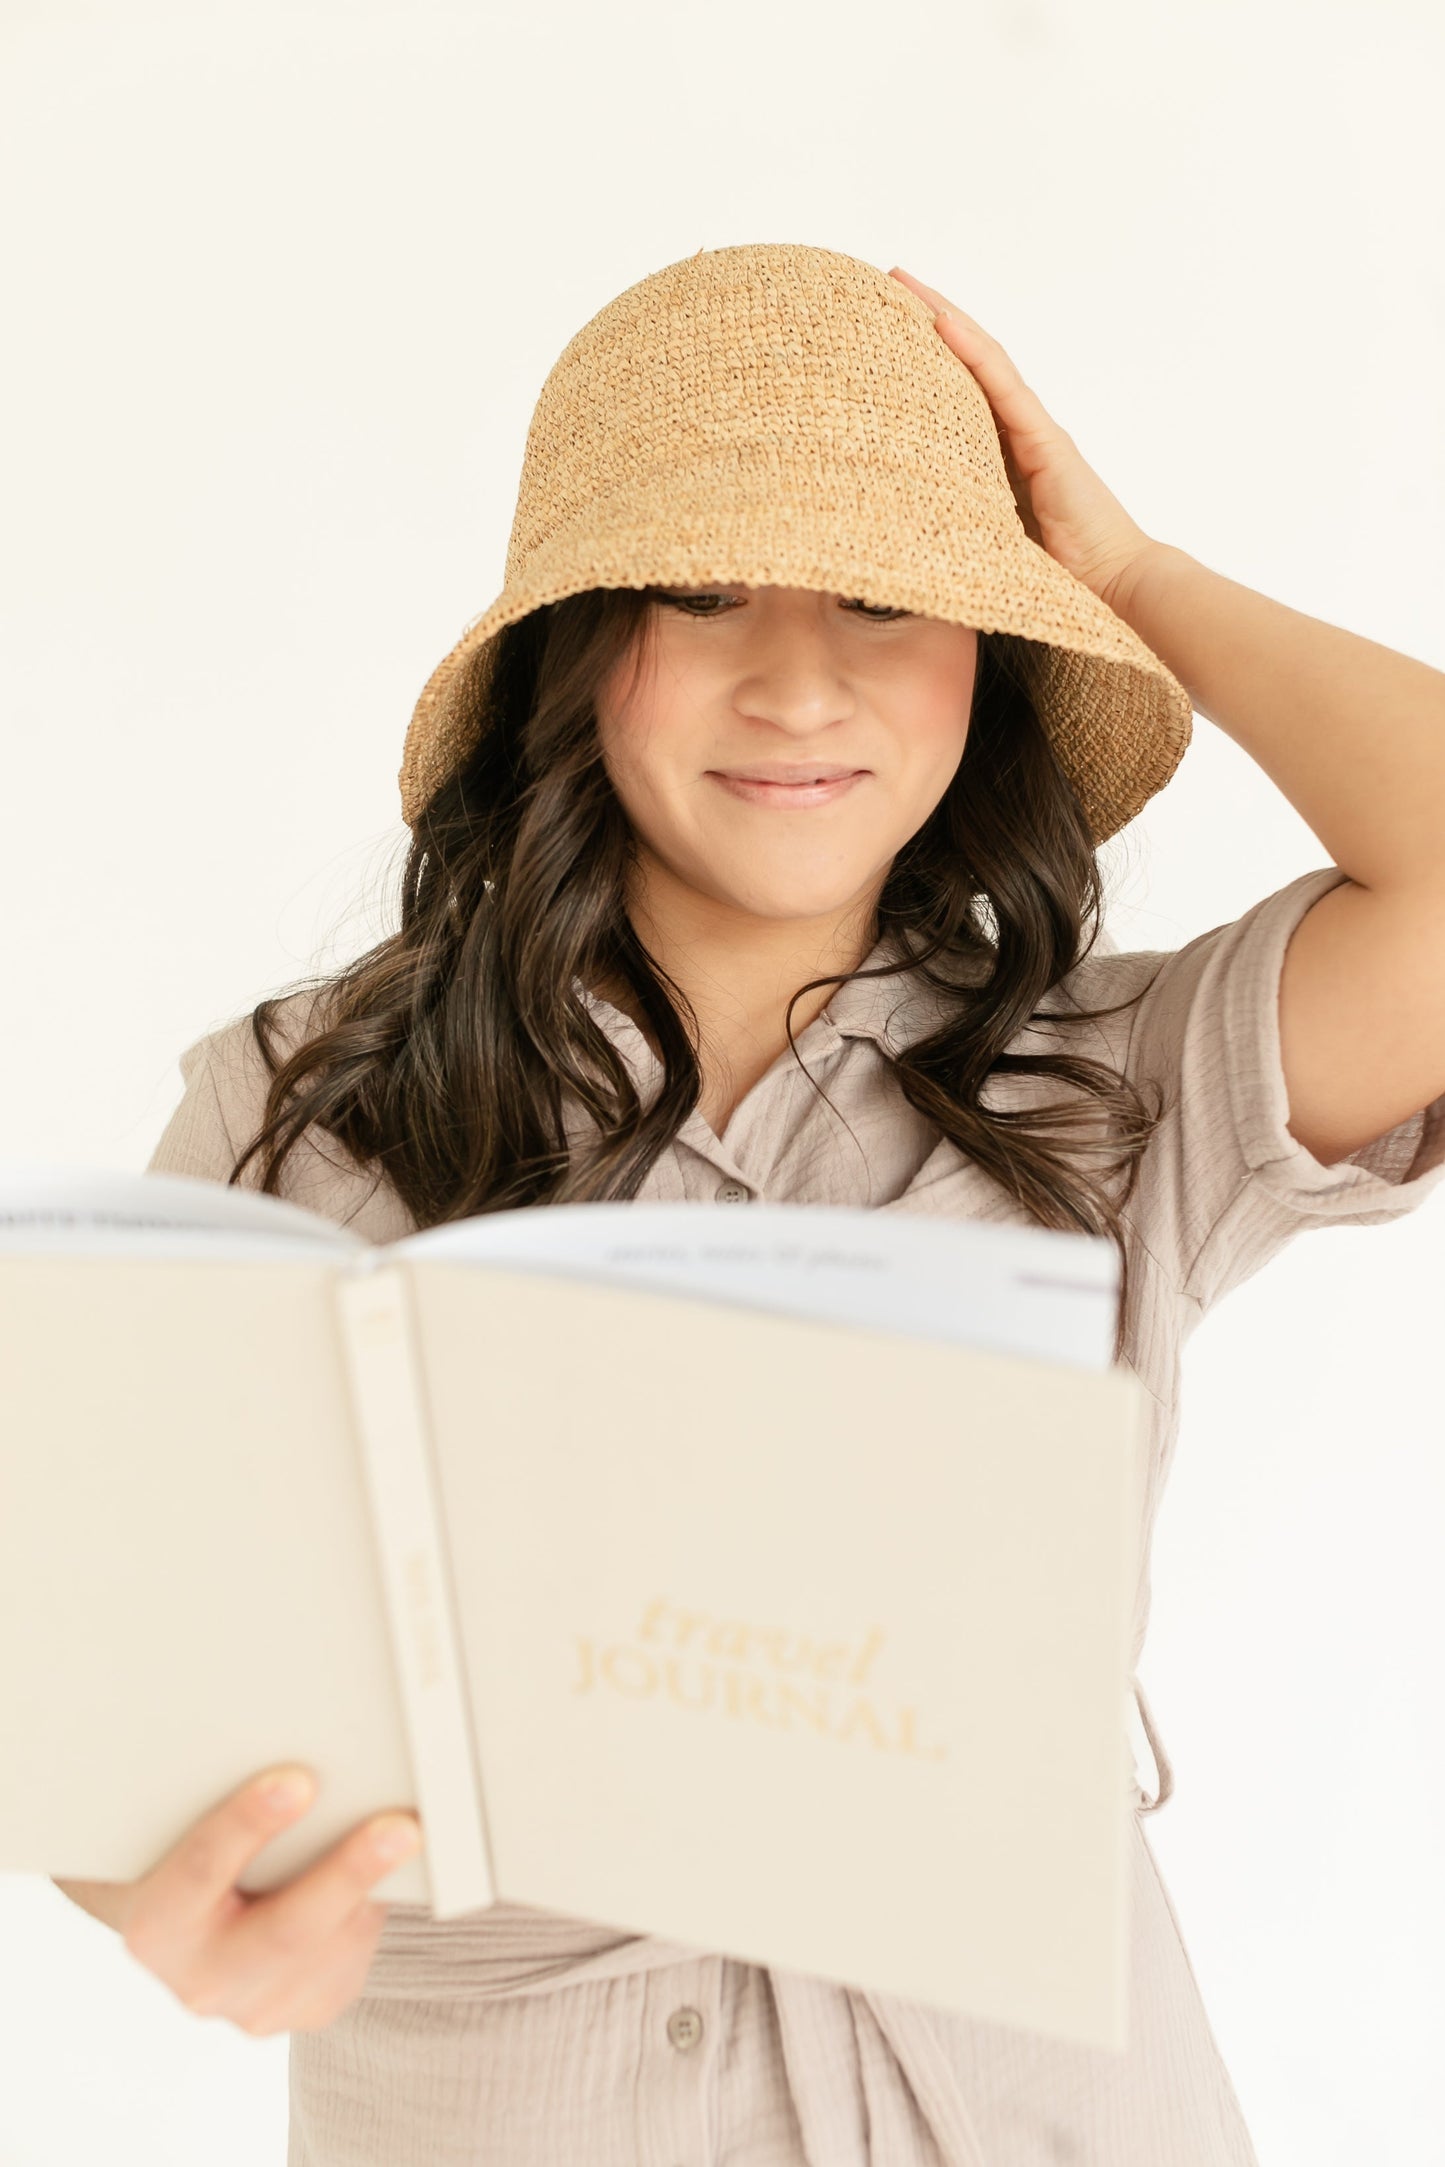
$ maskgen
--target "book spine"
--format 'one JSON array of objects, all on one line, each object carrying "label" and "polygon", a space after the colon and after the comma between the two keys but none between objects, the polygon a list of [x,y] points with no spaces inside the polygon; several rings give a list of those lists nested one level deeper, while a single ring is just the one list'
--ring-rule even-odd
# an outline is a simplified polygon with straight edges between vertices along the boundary
[{"label": "book spine", "polygon": [[405,1277],[397,1266],[371,1265],[337,1274],[336,1299],[411,1757],[434,1917],[449,1918],[496,1901],[462,1660],[447,1570],[439,1496],[427,1438],[425,1390]]}]

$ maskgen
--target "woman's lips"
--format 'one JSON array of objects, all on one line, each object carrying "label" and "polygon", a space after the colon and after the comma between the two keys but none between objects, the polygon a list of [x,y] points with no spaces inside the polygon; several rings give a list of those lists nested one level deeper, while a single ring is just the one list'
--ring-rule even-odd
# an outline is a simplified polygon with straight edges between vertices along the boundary
[{"label": "woman's lips", "polygon": [[749,780],[708,770],[710,777],[731,793],[751,803],[789,809],[797,809],[829,803],[840,797],[865,778],[868,772],[862,770],[825,782],[783,784]]}]

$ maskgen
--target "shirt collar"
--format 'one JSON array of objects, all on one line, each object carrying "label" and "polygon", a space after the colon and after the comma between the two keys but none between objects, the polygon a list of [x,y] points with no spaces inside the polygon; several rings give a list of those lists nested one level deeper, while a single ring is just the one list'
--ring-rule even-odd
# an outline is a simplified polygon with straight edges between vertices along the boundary
[{"label": "shirt collar", "polygon": [[822,1013],[843,1038],[868,1038],[888,1052],[899,1053],[933,1027],[936,1015],[934,990],[910,971],[911,947],[899,935],[881,937],[858,968],[866,973],[886,966],[886,975],[875,977],[853,977],[835,990]]},{"label": "shirt collar", "polygon": [[[882,936],[857,967],[863,972],[883,968],[884,976],[852,978],[836,988],[810,1030],[839,1037],[868,1039],[895,1056],[939,1027],[950,1011],[949,996],[912,971],[911,958],[918,952],[906,935],[894,934]],[[646,1043],[632,1019],[574,979],[573,989],[614,1043],[624,1043],[636,1053],[646,1051]],[[960,988],[987,974],[987,961],[981,958],[976,962],[950,965],[949,975]]]}]

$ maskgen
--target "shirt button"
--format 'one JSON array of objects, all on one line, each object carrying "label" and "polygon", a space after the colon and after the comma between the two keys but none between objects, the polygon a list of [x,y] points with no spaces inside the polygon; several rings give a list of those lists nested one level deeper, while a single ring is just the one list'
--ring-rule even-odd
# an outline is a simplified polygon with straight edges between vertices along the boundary
[{"label": "shirt button", "polygon": [[673,2011],[667,2022],[667,2034],[674,2047],[683,2052],[690,2050],[702,2036],[703,2022],[700,2012],[692,2006],[683,2006]]},{"label": "shirt button", "polygon": [[735,1181],[728,1180],[721,1183],[715,1191],[715,1200],[722,1203],[732,1203],[749,1200],[750,1192],[745,1186]]}]

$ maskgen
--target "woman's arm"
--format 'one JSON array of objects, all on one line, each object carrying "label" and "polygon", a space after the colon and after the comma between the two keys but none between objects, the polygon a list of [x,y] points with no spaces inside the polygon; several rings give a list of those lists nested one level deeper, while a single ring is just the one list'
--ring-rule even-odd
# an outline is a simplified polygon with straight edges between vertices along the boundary
[{"label": "woman's arm", "polygon": [[1238,743],[1276,783],[1349,879],[1320,899],[1300,922],[1286,952],[1280,988],[1281,1059],[1288,1090],[1290,1132],[1324,1165],[1344,1157],[1445,1092],[1445,675],[1422,662],[1278,603],[1205,567],[1178,548],[1152,541],[1100,594],[1186,685],[1196,709]]},{"label": "woman's arm", "polygon": [[1280,1045],[1292,1135],[1324,1165],[1347,1156],[1445,1093],[1445,673],[1279,604],[1206,568],[1183,551],[1146,535],[1055,421],[999,342],[941,293],[896,267],[891,274],[934,307],[937,332],[988,397],[1025,532],[1129,624],[1185,685],[1197,709],[1239,743],[1282,790],[1347,877],[1310,908],[1289,940],[1279,1000]]},{"label": "woman's arm", "polygon": [[1209,569],[1179,548],[1152,541],[1101,595],[1185,685],[1197,710],[1239,744],[1275,782],[1350,880],[1375,892],[1402,891],[1423,896],[1445,892],[1445,674],[1399,652],[1288,607]]}]

